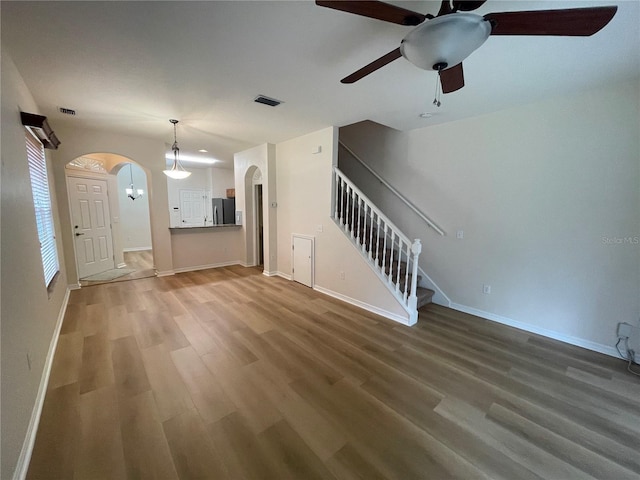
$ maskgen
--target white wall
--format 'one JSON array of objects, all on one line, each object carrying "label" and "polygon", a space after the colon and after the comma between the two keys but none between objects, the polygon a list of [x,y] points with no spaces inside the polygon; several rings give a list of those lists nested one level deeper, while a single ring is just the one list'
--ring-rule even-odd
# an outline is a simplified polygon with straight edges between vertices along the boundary
[{"label": "white wall", "polygon": [[[2,429],[1,448],[1,466],[2,478],[12,478],[27,432],[45,368],[45,363],[61,312],[66,301],[67,285],[64,252],[58,239],[58,252],[61,265],[61,271],[49,294],[45,286],[33,204],[25,143],[25,132],[20,120],[20,111],[39,114],[39,109],[10,58],[2,51],[1,102],[1,163],[1,293],[1,414]],[[55,192],[51,187],[52,203],[57,238],[61,239],[59,218]],[[46,150],[50,184],[53,185],[50,152]],[[31,366],[28,365],[27,355],[31,356]]]},{"label": "white wall", "polygon": [[[640,313],[640,212],[640,94],[638,81],[563,98],[559,98],[461,121],[402,133],[369,122],[340,129],[340,138],[449,234],[440,238],[359,167],[340,163],[353,179],[408,235],[424,240],[421,265],[459,308],[607,353],[614,353],[616,323],[624,321],[636,324]],[[635,243],[607,243],[606,239],[629,238]],[[483,283],[491,285],[491,295],[482,294]],[[456,230],[464,230],[464,240],[456,240]]]},{"label": "white wall", "polygon": [[[143,169],[133,163],[128,163],[121,168],[117,173],[117,196],[119,204],[119,217],[121,244],[124,251],[131,251],[147,249],[151,249],[151,240],[150,219],[147,185],[146,176]],[[128,196],[125,189],[130,187],[131,180],[131,175],[133,175],[133,181],[135,189],[143,189],[143,196],[132,201]]]},{"label": "white wall", "polygon": [[210,168],[212,181],[212,198],[227,198],[226,190],[235,188],[235,178],[233,169],[226,169],[213,167]]},{"label": "white wall", "polygon": [[[337,297],[404,321],[408,318],[405,310],[401,307],[330,217],[331,201],[332,167],[336,158],[337,138],[337,129],[331,127],[310,134],[277,144],[276,149],[276,169],[278,196],[278,271],[291,277],[291,247],[293,234],[301,234],[315,237],[315,271],[314,288]],[[340,279],[340,272],[345,272],[345,279]],[[321,153],[315,153],[320,145]]]}]

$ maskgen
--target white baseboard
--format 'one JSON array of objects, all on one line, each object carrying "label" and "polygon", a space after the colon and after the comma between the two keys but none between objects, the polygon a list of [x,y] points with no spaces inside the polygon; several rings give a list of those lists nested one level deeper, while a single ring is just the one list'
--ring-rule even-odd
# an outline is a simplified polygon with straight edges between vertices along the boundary
[{"label": "white baseboard", "polygon": [[276,270],[276,272],[269,272],[265,270],[263,270],[262,274],[268,277],[279,276],[279,274]]},{"label": "white baseboard", "polygon": [[566,343],[611,356],[613,357],[620,358],[614,347],[594,342],[577,337],[564,334],[551,330],[515,320],[471,307],[455,303],[451,303],[450,308],[489,320],[543,336]]},{"label": "white baseboard", "polygon": [[175,273],[182,273],[207,269],[218,268],[227,266],[238,265],[242,265],[241,261],[235,260],[236,261],[221,262],[221,263],[202,265],[186,267],[176,268],[172,271]]},{"label": "white baseboard", "polygon": [[619,355],[614,347],[597,343],[591,341],[550,330],[478,309],[453,302],[449,298],[425,272],[419,266],[419,273],[425,282],[427,287],[432,289],[436,292],[432,300],[436,304],[451,308],[455,310],[474,315],[492,321],[546,337],[614,357],[619,359]]},{"label": "white baseboard", "polygon": [[66,311],[71,289],[67,287],[58,316],[47,355],[45,359],[44,367],[31,417],[15,471],[14,470],[13,480],[25,480],[34,446],[39,423],[46,394],[52,366],[60,332]]},{"label": "white baseboard", "polygon": [[280,271],[275,271],[277,272],[273,273],[273,276],[278,276],[284,278],[288,280],[292,280],[293,279],[292,275],[288,274],[285,273]]},{"label": "white baseboard", "polygon": [[80,289],[81,287],[82,286],[78,283],[74,283],[76,284],[69,284],[67,287],[67,289],[71,291]]},{"label": "white baseboard", "polygon": [[389,312],[380,308],[363,302],[334,291],[315,285],[313,289],[327,295],[371,312],[405,325],[409,325],[409,318],[395,313]]},{"label": "white baseboard", "polygon": [[137,247],[123,248],[123,252],[128,252],[143,251],[152,250],[152,247],[150,246],[146,247]]},{"label": "white baseboard", "polygon": [[168,270],[166,271],[156,271],[156,276],[159,277],[171,276],[175,274],[174,270]]}]

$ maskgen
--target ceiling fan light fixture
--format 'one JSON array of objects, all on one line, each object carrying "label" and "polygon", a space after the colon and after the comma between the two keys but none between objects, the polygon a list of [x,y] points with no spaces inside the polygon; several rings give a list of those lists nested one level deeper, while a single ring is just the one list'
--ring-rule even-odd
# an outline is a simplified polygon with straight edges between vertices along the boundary
[{"label": "ceiling fan light fixture", "polygon": [[400,47],[401,54],[409,61],[418,67],[427,70],[437,70],[453,67],[460,63],[485,42],[491,33],[491,23],[479,15],[468,13],[457,13],[442,16],[429,20],[414,29],[404,38]]}]

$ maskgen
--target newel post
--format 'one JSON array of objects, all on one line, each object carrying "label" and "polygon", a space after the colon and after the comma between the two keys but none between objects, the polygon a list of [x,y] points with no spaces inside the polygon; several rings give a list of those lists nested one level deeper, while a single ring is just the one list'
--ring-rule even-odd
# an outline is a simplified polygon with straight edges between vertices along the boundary
[{"label": "newel post", "polygon": [[412,259],[411,288],[408,300],[408,305],[411,311],[410,316],[409,324],[414,325],[417,321],[418,314],[417,309],[417,297],[416,293],[417,289],[418,267],[418,260],[422,247],[419,239],[415,239],[411,247]]}]

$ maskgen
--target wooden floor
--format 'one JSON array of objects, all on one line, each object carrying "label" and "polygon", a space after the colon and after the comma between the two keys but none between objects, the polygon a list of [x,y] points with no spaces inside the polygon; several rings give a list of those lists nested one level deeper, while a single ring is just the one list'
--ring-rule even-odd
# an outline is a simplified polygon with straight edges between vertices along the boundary
[{"label": "wooden floor", "polygon": [[136,270],[131,273],[109,281],[91,281],[80,279],[80,285],[83,287],[132,280],[136,279],[153,277],[156,274],[154,266],[154,262],[152,250],[143,250],[139,251],[124,252],[124,261],[127,268]]},{"label": "wooden floor", "polygon": [[28,476],[32,479],[350,479],[451,479],[640,479],[640,381],[626,372],[624,362],[433,305],[422,309],[417,327],[408,328],[332,299],[293,282],[263,276],[256,269],[226,268],[89,287],[72,293],[60,338]]}]

